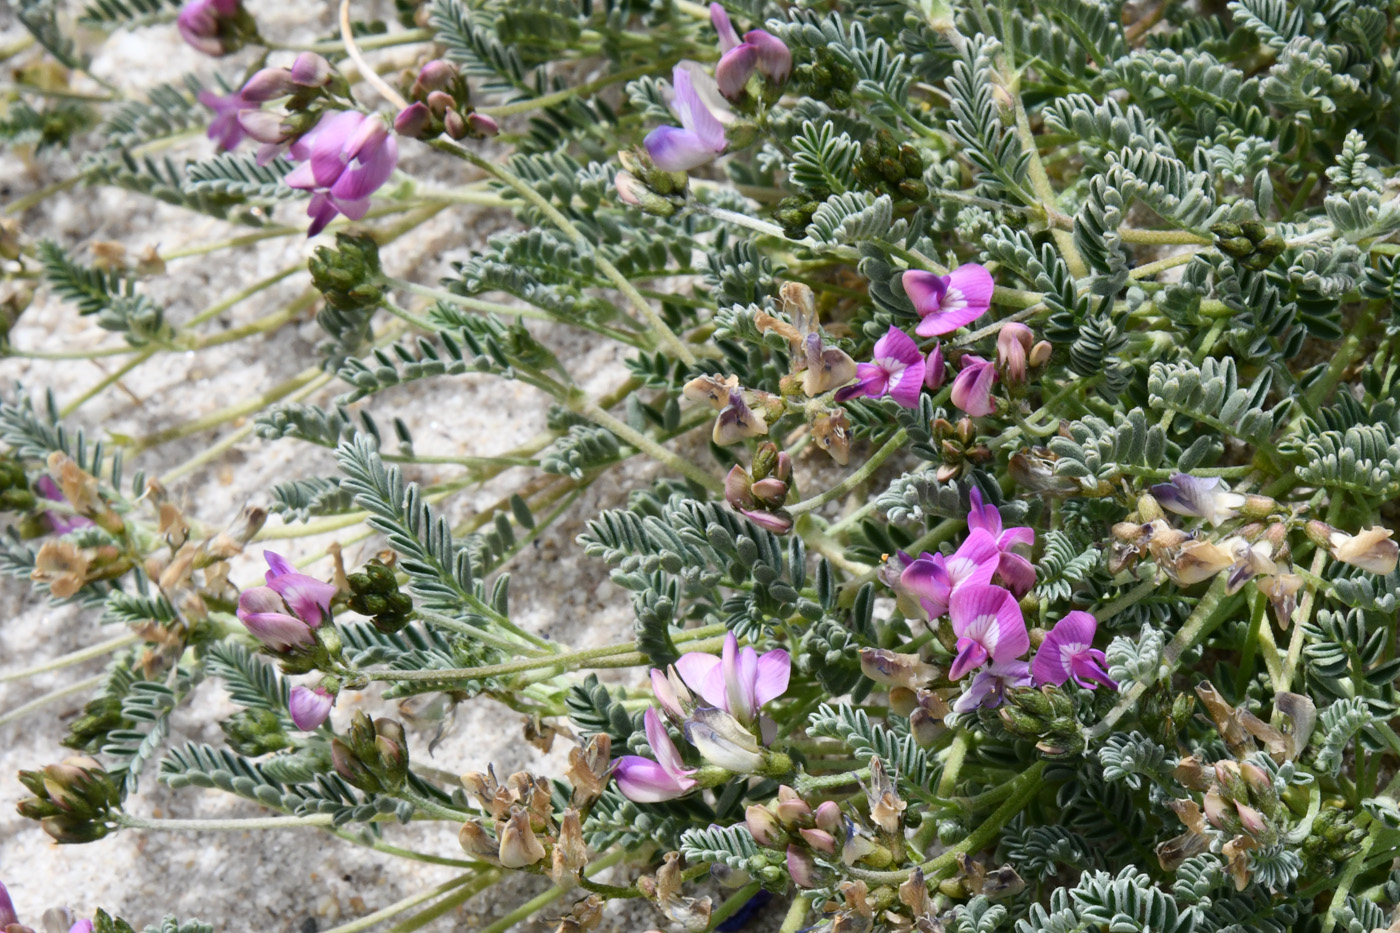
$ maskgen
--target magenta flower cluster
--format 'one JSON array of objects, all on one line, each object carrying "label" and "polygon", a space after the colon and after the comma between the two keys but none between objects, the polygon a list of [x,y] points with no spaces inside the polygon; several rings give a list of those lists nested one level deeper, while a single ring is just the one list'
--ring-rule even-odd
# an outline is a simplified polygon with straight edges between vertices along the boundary
[{"label": "magenta flower cluster", "polygon": [[[763,758],[751,731],[756,725],[762,734],[761,707],[787,691],[792,662],[788,652],[779,648],[760,655],[751,647],[740,648],[732,632],[725,639],[720,657],[698,651],[684,654],[667,673],[653,668],[651,675],[654,693],[667,717],[681,727],[687,739],[709,763],[740,773],[752,771]],[[615,763],[615,778],[620,792],[635,802],[653,802],[680,797],[699,786],[694,769],[687,769],[654,706],[644,713],[645,734],[656,760],[634,755],[623,756]],[[696,704],[690,692],[698,694],[704,704]]]},{"label": "magenta flower cluster", "polygon": [[283,556],[265,550],[264,557],[270,567],[265,575],[265,584],[244,590],[240,595],[236,615],[252,635],[273,651],[285,651],[312,645],[315,641],[314,630],[330,618],[330,602],[338,590],[335,586],[297,572]]},{"label": "magenta flower cluster", "polygon": [[1035,585],[1035,569],[1018,549],[1034,544],[1034,530],[1027,527],[1004,528],[999,510],[973,488],[968,518],[969,534],[952,555],[923,553],[918,559],[907,559],[895,587],[917,601],[932,622],[947,615],[957,640],[949,677],[956,682],[976,670],[974,679],[952,708],[958,712],[998,706],[1009,687],[1064,683],[1070,679],[1089,690],[1101,684],[1115,690],[1117,684],[1106,674],[1104,653],[1091,647],[1097,620],[1086,612],[1070,612],[1050,630],[1031,663],[1024,660],[1031,643],[1018,600]]}]

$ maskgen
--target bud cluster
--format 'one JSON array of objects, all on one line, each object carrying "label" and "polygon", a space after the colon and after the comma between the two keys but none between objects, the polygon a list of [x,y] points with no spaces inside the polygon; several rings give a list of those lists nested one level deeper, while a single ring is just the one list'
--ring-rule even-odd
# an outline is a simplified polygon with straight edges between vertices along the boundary
[{"label": "bud cluster", "polygon": [[425,139],[436,137],[444,133],[453,139],[494,137],[500,130],[494,118],[478,112],[472,107],[466,78],[453,63],[442,59],[435,59],[424,64],[408,88],[407,97],[413,103],[399,112],[395,120],[395,130],[401,135]]},{"label": "bud cluster", "polygon": [[1048,758],[1060,758],[1075,755],[1082,751],[1085,743],[1082,727],[1075,715],[1076,704],[1072,696],[1055,685],[1046,684],[1039,687],[1018,687],[1009,689],[1005,696],[1005,704],[999,709],[999,715],[1008,732],[1022,738],[1037,740],[1037,749]]},{"label": "bud cluster", "polygon": [[917,149],[907,142],[901,143],[887,130],[882,129],[862,143],[855,165],[856,178],[869,189],[912,201],[922,201],[928,199],[929,189],[922,179],[924,168],[923,160]]},{"label": "bud cluster", "polygon": [[394,571],[378,559],[373,559],[359,572],[348,575],[347,579],[352,595],[347,603],[350,609],[362,615],[368,616],[376,629],[384,634],[392,634],[402,630],[413,619],[413,602],[410,596],[400,591]]},{"label": "bud cluster", "polygon": [[955,422],[939,417],[932,422],[930,429],[933,444],[941,451],[942,460],[937,469],[936,476],[939,482],[948,482],[990,461],[993,455],[988,446],[979,440],[974,422],[971,418],[964,417]]},{"label": "bud cluster", "polygon": [[1215,237],[1215,245],[1217,249],[1240,262],[1248,269],[1260,271],[1270,266],[1287,247],[1283,238],[1276,233],[1271,233],[1261,220],[1247,220],[1237,223],[1228,221],[1215,224],[1210,228]]},{"label": "bud cluster", "polygon": [[11,456],[0,460],[0,511],[25,511],[33,507],[37,501],[36,497],[30,489],[23,465]]},{"label": "bud cluster", "polygon": [[60,763],[47,766],[40,771],[19,771],[19,781],[35,796],[20,800],[16,807],[19,814],[27,818],[39,820],[44,831],[58,843],[86,843],[102,838],[111,831],[113,814],[121,808],[121,793],[117,782],[91,757],[71,757]]},{"label": "bud cluster", "polygon": [[372,236],[336,233],[336,247],[319,246],[308,264],[313,284],[330,306],[343,311],[357,311],[378,306],[383,292],[382,273],[377,243]]},{"label": "bud cluster", "polygon": [[779,452],[772,442],[762,442],[754,453],[751,473],[736,464],[727,476],[725,482],[725,496],[729,505],[759,525],[777,534],[784,534],[790,530],[793,523],[791,517],[781,508],[787,499],[792,470],[791,460],[786,452]]},{"label": "bud cluster", "polygon": [[356,711],[343,740],[338,737],[331,740],[332,763],[336,772],[349,784],[368,793],[395,792],[403,786],[408,774],[409,755],[406,737],[402,724],[386,717],[372,720],[364,711]]}]

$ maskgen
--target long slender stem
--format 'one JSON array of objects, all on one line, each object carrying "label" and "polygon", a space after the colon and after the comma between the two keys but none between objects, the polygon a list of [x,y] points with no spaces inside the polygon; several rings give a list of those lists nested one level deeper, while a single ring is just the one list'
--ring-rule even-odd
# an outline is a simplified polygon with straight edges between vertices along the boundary
[{"label": "long slender stem", "polygon": [[0,674],[0,683],[26,679],[37,675],[84,662],[113,652],[139,641],[140,637],[132,633],[125,633],[119,636],[19,671]]},{"label": "long slender stem", "polygon": [[312,827],[331,827],[334,819],[333,814],[312,814],[300,816],[288,816],[218,819],[186,819],[160,818],[146,819],[123,813],[116,818],[118,823],[125,828],[149,830],[203,832],[260,830],[270,830]]},{"label": "long slender stem", "polygon": [[[459,888],[473,881],[481,882],[482,875],[464,874],[441,884],[410,896],[386,907],[350,922],[335,927],[325,933],[359,933],[389,918],[404,912],[418,905]],[[499,872],[493,871],[485,874],[498,876]]]},{"label": "long slender stem", "polygon": [[902,448],[908,437],[907,431],[901,428],[857,470],[841,482],[817,495],[788,506],[787,510],[794,515],[798,515],[818,507],[858,487],[871,477],[889,457]]},{"label": "long slender stem", "polygon": [[16,721],[52,702],[97,686],[103,682],[105,675],[97,675],[59,688],[0,715],[0,727]]},{"label": "long slender stem", "polygon": [[[523,904],[513,911],[482,929],[477,933],[502,933],[564,895],[567,889],[555,886]],[[625,856],[625,851],[619,848],[593,863],[585,870],[587,874],[592,875],[621,861]]]},{"label": "long slender stem", "polygon": [[597,424],[610,430],[627,443],[681,473],[704,488],[722,496],[725,485],[720,479],[701,469],[692,462],[668,450],[652,439],[604,410],[592,401],[576,397],[570,405],[575,411]]}]

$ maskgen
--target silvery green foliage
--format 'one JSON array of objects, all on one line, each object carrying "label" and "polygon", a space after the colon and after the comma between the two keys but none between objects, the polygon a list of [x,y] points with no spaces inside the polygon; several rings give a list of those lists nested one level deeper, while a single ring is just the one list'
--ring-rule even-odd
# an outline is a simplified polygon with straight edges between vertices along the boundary
[{"label": "silvery green foliage", "polygon": [[[668,920],[701,906],[650,887],[668,852],[682,853],[686,872],[813,899],[797,925],[994,933],[1227,933],[1382,929],[1400,894],[1387,863],[1400,813],[1387,785],[1398,766],[1394,501],[1400,494],[1400,261],[1393,5],[1357,0],[1239,0],[1221,5],[1058,0],[981,3],[724,3],[740,35],[763,28],[793,55],[783,84],[757,74],[730,100],[726,154],[679,177],[655,173],[643,140],[677,119],[678,60],[714,72],[717,36],[701,5],[560,0],[397,0],[392,23],[351,0],[351,29],[372,63],[442,58],[458,69],[453,114],[497,119],[499,136],[397,140],[404,157],[365,218],[298,268],[187,310],[163,281],[201,262],[244,262],[242,248],[304,224],[305,193],[286,184],[298,152],[271,159],[204,146],[205,104],[291,52],[264,47],[252,19],[219,26],[229,53],[198,72],[87,93],[101,32],[173,30],[172,0],[83,0],[71,18],[54,0],[18,0],[17,19],[35,41],[17,46],[0,141],[36,167],[0,236],[0,326],[26,355],[33,328],[13,326],[36,288],[53,307],[120,335],[133,369],[247,338],[308,350],[282,383],[188,421],[179,409],[144,437],[111,436],[84,406],[130,370],[75,384],[86,346],[45,345],[25,364],[63,396],[17,391],[0,402],[0,505],[15,517],[0,547],[0,571],[140,642],[115,642],[62,743],[101,760],[120,804],[77,821],[70,770],[26,778],[26,812],[64,842],[117,830],[152,773],[171,788],[211,788],[400,855],[395,823],[468,823],[455,869],[502,859],[509,808],[526,809],[547,857],[529,868],[565,871],[561,827],[574,808],[592,859],[622,863],[598,897],[658,892]],[[688,700],[665,711],[681,770],[704,787],[658,803],[628,800],[614,780],[621,755],[660,758],[647,671],[721,649],[725,635],[792,659],[789,683],[753,727],[764,743],[754,775],[715,769],[687,736]],[[1036,653],[1071,611],[1098,623],[1071,680],[948,678],[965,622],[933,619],[901,557],[957,560],[975,491],[1007,528],[984,582],[1011,588]],[[489,761],[424,762],[460,705],[490,699],[527,718],[530,740],[608,744],[598,769],[510,776],[489,817],[450,775],[485,770]],[[236,613],[267,513],[273,535],[330,534],[343,548],[306,571],[337,585],[330,613],[295,649],[262,644]],[[230,227],[218,239],[143,256],[36,236],[51,198],[77,186],[114,188]],[[930,370],[916,402],[807,392],[805,338],[867,366],[891,327],[911,335]],[[510,595],[557,585],[549,561],[577,558],[616,588],[597,597],[632,610],[614,644],[576,645],[568,621],[535,632]],[[414,76],[369,88],[307,9],[307,29],[350,84],[265,106],[303,130],[327,107],[372,110],[391,124]],[[915,274],[976,264],[994,277],[989,309],[963,327],[924,337]],[[292,452],[236,520],[181,481],[256,443]],[[453,434],[462,399],[485,406],[506,395],[540,400],[528,442]],[[347,727],[348,709],[302,734],[293,715],[295,688],[364,691],[378,681],[391,705]],[[210,689],[234,704],[219,743],[171,743],[171,724]],[[416,267],[400,247],[437,215],[481,229]],[[703,377],[735,417],[731,387],[765,422],[743,439],[717,432]],[[222,316],[291,278],[305,296],[244,326]],[[1317,708],[1310,743],[1286,754],[1269,728],[1308,710]],[[972,357],[992,362],[986,406],[968,398]],[[1219,501],[1205,510],[1181,493],[1184,471]],[[1116,687],[1081,683],[1093,648]],[[534,547],[565,526],[577,550]],[[904,886],[921,863],[931,902]],[[406,930],[430,921],[428,905],[394,922]],[[100,913],[97,933],[128,933],[128,925]],[[169,917],[158,933],[203,933]],[[175,440],[198,452],[169,463]]]}]

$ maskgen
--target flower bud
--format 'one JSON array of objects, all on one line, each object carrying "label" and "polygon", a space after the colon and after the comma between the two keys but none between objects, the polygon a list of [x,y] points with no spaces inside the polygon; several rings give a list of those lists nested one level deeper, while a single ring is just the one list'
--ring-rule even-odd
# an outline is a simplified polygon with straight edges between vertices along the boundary
[{"label": "flower bud", "polygon": [[478,137],[491,138],[499,134],[499,123],[493,118],[476,110],[467,115],[466,120],[467,127],[470,132]]},{"label": "flower bud", "polygon": [[1213,789],[1205,794],[1203,807],[1206,818],[1215,828],[1219,829],[1223,827],[1227,809],[1227,805],[1223,798],[1216,790]]},{"label": "flower bud", "polygon": [[742,510],[742,514],[761,527],[777,535],[783,535],[789,532],[794,524],[792,518],[784,512],[768,512],[752,510]]},{"label": "flower bud", "polygon": [[435,91],[439,92],[446,91],[458,77],[459,73],[455,65],[448,61],[440,59],[435,59],[424,64],[420,70],[412,90],[414,96],[424,95]]},{"label": "flower bud", "polygon": [[1256,808],[1236,801],[1235,807],[1242,825],[1247,832],[1254,836],[1260,836],[1268,833],[1268,826],[1262,814]]},{"label": "flower bud", "polygon": [[789,845],[786,855],[786,864],[788,873],[795,885],[802,888],[811,888],[815,886],[815,862],[810,853],[793,845]]},{"label": "flower bud", "polygon": [[[770,441],[763,441],[756,447],[751,464],[752,476],[755,481],[765,479],[773,474],[778,464],[779,453],[776,444]],[[777,478],[785,480],[786,476]]]},{"label": "flower bud", "polygon": [[620,201],[639,208],[646,213],[663,217],[671,216],[676,210],[676,205],[670,200],[655,193],[643,182],[633,174],[624,170],[617,173],[614,180],[614,186]]},{"label": "flower bud", "polygon": [[290,77],[295,84],[307,88],[315,88],[322,87],[330,83],[335,72],[328,60],[309,50],[298,55],[289,71]]},{"label": "flower bud", "polygon": [[778,848],[785,837],[782,828],[773,813],[763,806],[757,804],[748,806],[745,812],[745,821],[748,830],[758,844],[767,848]]},{"label": "flower bud", "polygon": [[813,829],[803,828],[798,831],[801,836],[813,850],[824,854],[833,855],[836,851],[836,842],[832,834],[820,829]]},{"label": "flower bud", "polygon": [[448,136],[455,140],[464,139],[468,134],[468,124],[456,109],[448,109],[443,117],[444,129]]},{"label": "flower bud", "polygon": [[809,805],[799,797],[794,789],[786,785],[782,785],[779,789],[778,802],[775,807],[778,820],[786,827],[795,827],[799,825],[811,825],[812,811]]},{"label": "flower bud", "polygon": [[239,93],[244,101],[254,104],[270,101],[294,93],[298,84],[293,80],[291,71],[285,68],[267,67],[255,72],[244,85]]},{"label": "flower bud", "polygon": [[775,508],[780,507],[787,498],[788,488],[787,483],[772,477],[757,481],[751,485],[751,490],[754,496],[765,505]]},{"label": "flower bud", "polygon": [[1042,340],[1034,344],[1031,349],[1027,359],[1028,364],[1033,368],[1039,369],[1048,363],[1053,352],[1053,345],[1047,341]]},{"label": "flower bud", "polygon": [[836,836],[844,834],[844,818],[839,805],[834,801],[825,801],[817,807],[814,813],[814,819],[817,826],[831,835]]},{"label": "flower bud", "polygon": [[1026,377],[1027,357],[1033,343],[1033,334],[1027,326],[1018,322],[1009,322],[1002,325],[999,331],[997,341],[997,361],[1002,374],[1003,381],[1017,384],[1024,383]]},{"label": "flower bud", "polygon": [[427,106],[421,102],[415,102],[400,111],[396,117],[394,123],[395,132],[405,137],[418,138],[422,137],[429,127],[431,120],[431,114]]},{"label": "flower bud", "polygon": [[383,789],[378,780],[351,750],[349,746],[338,738],[332,738],[331,744],[332,765],[337,774],[352,786],[370,793],[377,793]]}]

